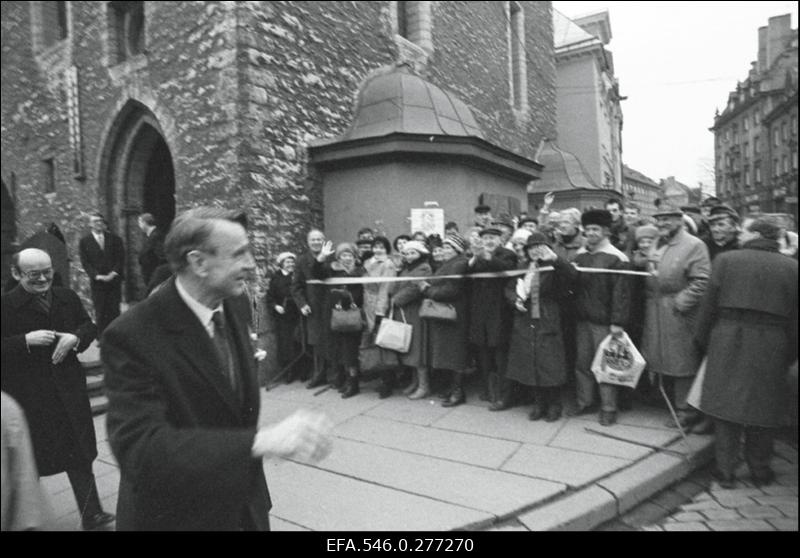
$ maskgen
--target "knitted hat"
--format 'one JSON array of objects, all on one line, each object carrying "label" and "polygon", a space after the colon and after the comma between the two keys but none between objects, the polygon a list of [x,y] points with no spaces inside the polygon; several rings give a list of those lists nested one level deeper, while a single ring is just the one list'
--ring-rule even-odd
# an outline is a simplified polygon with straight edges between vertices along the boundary
[{"label": "knitted hat", "polygon": [[427,248],[422,242],[414,240],[406,242],[403,248],[403,251],[410,250],[414,250],[420,253],[425,255],[429,254],[429,250]]},{"label": "knitted hat", "polygon": [[610,212],[604,209],[591,209],[586,211],[582,214],[581,221],[582,226],[585,227],[591,225],[595,225],[603,227],[611,227],[613,219]]},{"label": "knitted hat", "polygon": [[635,238],[637,242],[642,238],[650,238],[654,239],[658,238],[659,234],[658,228],[651,224],[646,224],[636,228],[635,233]]},{"label": "knitted hat", "polygon": [[526,247],[527,248],[539,245],[545,245],[550,246],[550,242],[545,234],[537,231],[530,234],[527,240]]},{"label": "knitted hat", "polygon": [[737,212],[731,207],[725,204],[720,204],[711,208],[710,213],[707,219],[709,223],[720,219],[728,217],[732,218],[735,222],[739,222],[739,216]]},{"label": "knitted hat", "polygon": [[285,260],[290,258],[295,260],[297,259],[295,254],[291,252],[283,252],[278,255],[276,260],[278,265],[279,266],[283,266],[282,265]]},{"label": "knitted hat", "polygon": [[338,244],[335,250],[335,257],[338,259],[341,254],[345,252],[350,252],[354,257],[358,257],[358,251],[356,247],[353,243],[344,242],[339,244]]},{"label": "knitted hat", "polygon": [[454,250],[460,254],[466,250],[467,244],[466,240],[462,236],[454,234],[451,234],[446,236],[443,240],[443,244],[447,244],[451,246]]}]

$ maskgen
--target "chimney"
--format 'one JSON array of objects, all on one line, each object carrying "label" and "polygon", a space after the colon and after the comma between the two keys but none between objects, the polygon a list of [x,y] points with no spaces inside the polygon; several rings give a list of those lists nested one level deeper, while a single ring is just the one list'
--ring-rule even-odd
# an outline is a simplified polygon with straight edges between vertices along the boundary
[{"label": "chimney", "polygon": [[768,19],[767,42],[767,49],[766,56],[767,68],[771,67],[774,62],[785,49],[787,40],[791,37],[791,14],[785,14],[780,16],[775,16]]},{"label": "chimney", "polygon": [[762,73],[767,70],[767,33],[768,27],[763,26],[758,29],[758,71]]}]

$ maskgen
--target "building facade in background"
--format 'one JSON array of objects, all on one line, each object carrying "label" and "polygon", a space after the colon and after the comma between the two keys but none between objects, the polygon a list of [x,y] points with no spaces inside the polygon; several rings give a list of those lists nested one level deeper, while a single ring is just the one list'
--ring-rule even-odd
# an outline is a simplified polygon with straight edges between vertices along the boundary
[{"label": "building facade in background", "polygon": [[670,176],[659,181],[659,187],[662,193],[661,199],[680,207],[689,205],[696,206],[700,206],[702,199],[702,187],[691,187],[675,179],[675,176]]},{"label": "building facade in background", "polygon": [[767,25],[758,29],[758,60],[752,62],[748,77],[730,93],[725,109],[716,115],[711,131],[715,133],[715,171],[717,196],[741,213],[760,211],[791,214],[797,223],[797,150],[797,132],[798,36],[797,29],[791,29],[791,13],[770,18]]},{"label": "building facade in background", "polygon": [[112,230],[122,236],[128,249],[126,298],[135,299],[140,295],[136,259],[141,240],[135,216],[142,211],[152,212],[163,227],[180,211],[200,204],[248,209],[252,242],[261,272],[277,253],[302,247],[306,230],[325,222],[325,197],[320,174],[309,159],[307,147],[316,140],[343,136],[351,126],[362,85],[400,65],[468,106],[486,142],[521,158],[533,159],[542,140],[556,135],[556,75],[550,2],[243,2],[2,2],[2,158],[4,238],[11,205],[18,242],[54,221],[64,232],[72,259],[74,286],[85,295],[89,284],[75,256],[86,213],[96,209],[106,214]]},{"label": "building facade in background", "polygon": [[664,193],[661,185],[657,183],[642,173],[631,168],[623,164],[623,178],[622,191],[625,202],[633,202],[640,206],[641,216],[652,216],[657,209],[656,200],[663,198]]},{"label": "building facade in background", "polygon": [[612,53],[605,48],[612,38],[610,18],[608,10],[574,19],[569,18],[553,9],[553,22],[557,77],[557,140],[559,148],[575,155],[579,160],[593,181],[599,188],[622,191],[622,130],[623,120],[618,80],[615,76]]}]

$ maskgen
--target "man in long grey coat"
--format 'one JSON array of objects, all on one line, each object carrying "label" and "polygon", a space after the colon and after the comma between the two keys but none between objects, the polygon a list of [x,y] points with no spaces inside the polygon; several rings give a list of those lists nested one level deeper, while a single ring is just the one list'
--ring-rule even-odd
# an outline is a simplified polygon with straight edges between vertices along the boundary
[{"label": "man in long grey coat", "polygon": [[693,342],[694,325],[698,307],[705,292],[710,273],[710,261],[707,248],[703,241],[687,233],[684,229],[682,210],[673,206],[664,204],[659,212],[654,215],[661,239],[653,257],[656,268],[655,274],[647,279],[647,297],[642,349],[649,371],[660,376],[659,380],[670,378],[673,388],[674,402],[681,427],[689,427],[701,420],[701,416],[688,406],[687,398],[690,387],[699,367],[700,357]]},{"label": "man in long grey coat", "polygon": [[754,483],[761,485],[770,483],[774,476],[770,466],[774,428],[787,424],[789,366],[797,359],[798,296],[797,292],[798,262],[779,253],[777,240],[780,229],[766,217],[746,219],[740,237],[743,248],[721,254],[715,259],[708,291],[698,315],[697,341],[700,346],[706,348],[708,360],[700,399],[700,409],[714,419],[717,471],[722,487],[733,487],[740,437],[744,430],[745,448],[744,454]]}]

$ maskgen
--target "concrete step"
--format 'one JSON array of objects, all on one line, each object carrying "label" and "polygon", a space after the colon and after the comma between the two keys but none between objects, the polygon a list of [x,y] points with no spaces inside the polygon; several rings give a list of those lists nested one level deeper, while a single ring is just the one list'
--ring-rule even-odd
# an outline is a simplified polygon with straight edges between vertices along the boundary
[{"label": "concrete step", "polygon": [[90,397],[91,410],[93,415],[97,415],[105,413],[108,407],[108,398],[104,395],[98,395],[96,396]]}]

